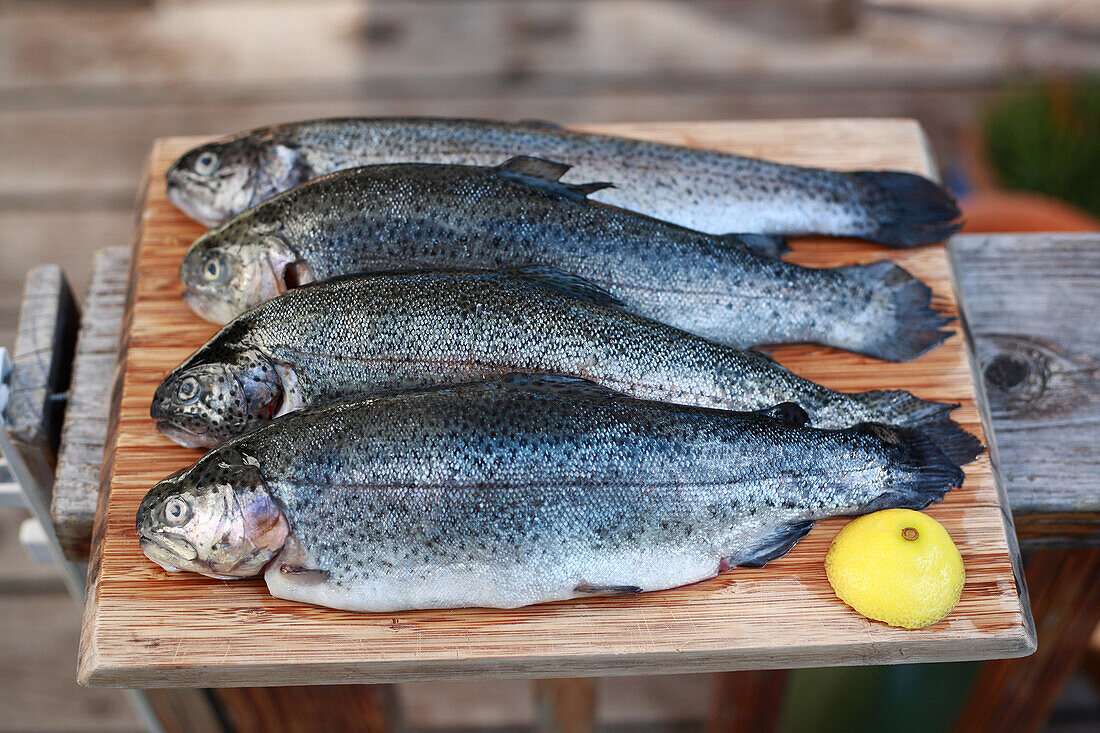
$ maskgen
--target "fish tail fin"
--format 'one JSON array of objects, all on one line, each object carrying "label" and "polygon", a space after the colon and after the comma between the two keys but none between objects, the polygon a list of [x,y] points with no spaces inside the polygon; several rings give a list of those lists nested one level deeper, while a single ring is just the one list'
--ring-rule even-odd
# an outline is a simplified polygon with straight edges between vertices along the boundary
[{"label": "fish tail fin", "polygon": [[885,509],[900,508],[919,510],[934,502],[941,500],[947,492],[962,485],[964,478],[962,470],[923,430],[872,423],[862,423],[851,429],[872,435],[892,448],[901,464],[908,469],[908,479],[899,485],[891,486],[889,490],[859,508],[859,513],[868,513]]},{"label": "fish tail fin", "polygon": [[868,215],[872,218],[871,230],[862,235],[867,239],[896,248],[908,248],[942,241],[959,229],[960,210],[951,194],[936,182],[922,176],[898,171],[859,171],[851,174],[863,189],[863,196],[869,203]]},{"label": "fish tail fin", "polygon": [[904,390],[877,390],[848,395],[864,408],[864,414],[879,421],[899,426],[918,429],[938,446],[956,465],[965,465],[979,456],[984,450],[979,440],[965,430],[948,415],[959,405],[951,403],[945,403],[923,400]]},{"label": "fish tail fin", "polygon": [[868,265],[856,265],[839,268],[844,275],[853,279],[871,291],[871,297],[867,307],[873,315],[872,323],[860,328],[851,328],[848,322],[837,324],[842,335],[834,345],[878,359],[897,362],[913,359],[929,351],[955,333],[941,328],[955,320],[933,307],[931,289],[906,270],[889,261],[881,261]]}]

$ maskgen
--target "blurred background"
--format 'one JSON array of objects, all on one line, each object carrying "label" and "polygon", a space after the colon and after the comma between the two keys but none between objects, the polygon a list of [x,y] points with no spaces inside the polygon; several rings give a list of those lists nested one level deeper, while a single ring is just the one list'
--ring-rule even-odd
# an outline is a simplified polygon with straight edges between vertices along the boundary
[{"label": "blurred background", "polygon": [[[12,347],[23,274],[36,263],[60,263],[80,295],[86,287],[95,248],[130,243],[142,160],[156,136],[226,133],[273,122],[334,115],[439,115],[583,122],[757,119],[860,116],[917,118],[928,133],[945,180],[959,196],[970,231],[1087,230],[1100,228],[1100,0],[395,0],[353,1],[109,0],[105,2],[0,0],[0,344]],[[29,563],[16,537],[22,510],[0,508],[0,730],[138,731],[139,723],[120,693],[79,689],[74,682],[79,613],[50,568]],[[804,671],[792,675],[783,721],[789,730],[932,730],[948,728],[972,669],[967,665],[929,665],[917,668]],[[399,685],[394,695],[408,730],[526,730],[538,716],[531,682]],[[697,730],[710,704],[710,675],[600,680],[597,690],[597,721],[606,730]],[[1051,731],[1100,730],[1095,680],[1083,673],[1069,685],[1050,722]],[[868,698],[885,702],[868,710]]]}]

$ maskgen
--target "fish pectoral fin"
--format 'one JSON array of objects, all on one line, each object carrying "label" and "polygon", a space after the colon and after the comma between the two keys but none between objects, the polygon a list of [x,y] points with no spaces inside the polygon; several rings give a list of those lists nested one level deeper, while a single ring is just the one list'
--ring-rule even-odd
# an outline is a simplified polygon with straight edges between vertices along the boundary
[{"label": "fish pectoral fin", "polygon": [[508,271],[513,275],[527,282],[537,285],[554,293],[593,304],[616,307],[623,307],[623,302],[599,286],[581,277],[551,266],[528,266]]},{"label": "fish pectoral fin", "polygon": [[574,592],[589,595],[628,595],[642,592],[642,588],[634,585],[595,585],[582,583],[575,586]]},{"label": "fish pectoral fin", "polygon": [[784,555],[815,526],[813,521],[804,521],[784,525],[775,531],[761,538],[746,549],[744,553],[722,560],[722,566],[729,568],[737,566],[756,568],[764,567],[768,562]]},{"label": "fish pectoral fin", "polygon": [[596,182],[581,184],[572,184],[562,183],[559,179],[573,166],[566,164],[531,156],[516,156],[502,163],[497,169],[501,176],[576,200],[584,200],[590,193],[614,186],[611,182]]},{"label": "fish pectoral fin", "polygon": [[808,425],[810,421],[807,412],[800,406],[796,403],[787,401],[770,407],[755,411],[755,414],[772,419],[785,425],[792,427],[802,427]]},{"label": "fish pectoral fin", "polygon": [[286,562],[281,562],[278,566],[279,574],[288,582],[304,585],[316,585],[324,582],[328,580],[329,576],[328,572],[320,569],[310,568]]}]

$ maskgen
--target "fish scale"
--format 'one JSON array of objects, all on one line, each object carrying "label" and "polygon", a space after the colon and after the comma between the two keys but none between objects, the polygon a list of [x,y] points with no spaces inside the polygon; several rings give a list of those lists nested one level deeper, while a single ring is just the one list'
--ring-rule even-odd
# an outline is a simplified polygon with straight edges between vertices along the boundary
[{"label": "fish scale", "polygon": [[163,480],[143,501],[136,521],[146,552],[164,566],[230,576],[219,556],[231,550],[214,542],[189,563],[165,556],[161,534],[175,534],[202,549],[203,531],[222,538],[221,517],[193,513],[183,528],[164,527],[163,506],[174,499],[200,507],[203,494],[243,490],[263,493],[286,521],[286,539],[264,572],[268,587],[278,597],[359,611],[470,606],[514,607],[602,592],[654,591],[713,577],[723,567],[762,564],[788,550],[818,519],[894,506],[923,507],[962,481],[960,470],[917,431],[866,424],[840,431],[819,430],[764,416],[639,401],[569,378],[516,375],[498,381],[360,398],[289,415],[211,451],[190,469]]}]

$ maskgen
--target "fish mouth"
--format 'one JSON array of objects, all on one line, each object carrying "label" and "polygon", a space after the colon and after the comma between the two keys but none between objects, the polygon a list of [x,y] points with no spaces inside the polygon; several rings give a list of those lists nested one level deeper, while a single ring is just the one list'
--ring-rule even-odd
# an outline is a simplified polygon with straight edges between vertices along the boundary
[{"label": "fish mouth", "polygon": [[170,171],[167,175],[166,194],[171,203],[186,214],[192,219],[208,227],[214,227],[223,223],[230,217],[196,198],[192,194],[188,179],[177,171]]},{"label": "fish mouth", "polygon": [[208,448],[218,445],[217,441],[210,436],[187,429],[167,419],[160,419],[155,422],[158,429],[167,437],[178,444],[186,448]]},{"label": "fish mouth", "polygon": [[182,295],[182,299],[191,309],[195,313],[205,320],[219,325],[223,325],[234,318],[239,313],[234,311],[231,304],[221,301],[212,301],[189,288],[185,288]]},{"label": "fish mouth", "polygon": [[146,557],[161,567],[168,572],[177,573],[184,572],[181,568],[177,567],[158,557],[159,551],[164,549],[154,541],[145,537],[139,537],[139,545]]},{"label": "fish mouth", "polygon": [[160,534],[147,535],[139,533],[139,545],[149,558],[158,564],[173,572],[181,572],[180,568],[156,556],[166,556],[188,562],[195,561],[198,556],[198,552],[192,544],[182,537]]}]

